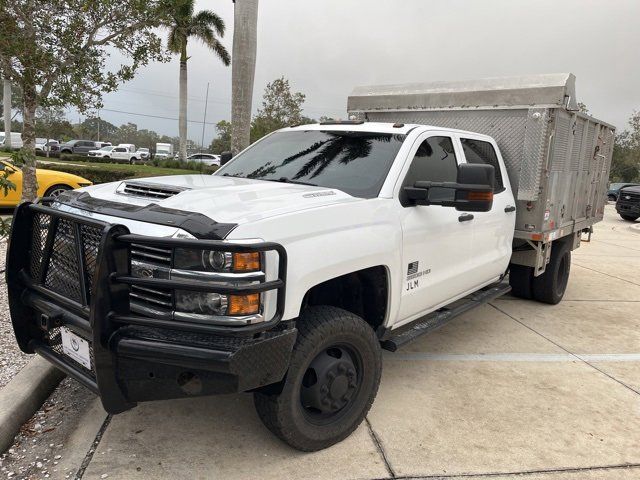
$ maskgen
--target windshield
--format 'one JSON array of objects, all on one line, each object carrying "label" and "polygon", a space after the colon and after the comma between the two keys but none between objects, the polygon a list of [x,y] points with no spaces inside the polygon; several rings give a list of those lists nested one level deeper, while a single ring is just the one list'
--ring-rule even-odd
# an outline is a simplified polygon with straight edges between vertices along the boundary
[{"label": "windshield", "polygon": [[102,151],[109,151],[113,150],[114,147],[112,146],[106,146],[99,149]]},{"label": "windshield", "polygon": [[377,196],[389,170],[405,138],[405,135],[370,132],[299,130],[274,133],[240,155],[215,174],[255,179],[309,184],[339,189],[353,196],[364,198],[372,198]]}]

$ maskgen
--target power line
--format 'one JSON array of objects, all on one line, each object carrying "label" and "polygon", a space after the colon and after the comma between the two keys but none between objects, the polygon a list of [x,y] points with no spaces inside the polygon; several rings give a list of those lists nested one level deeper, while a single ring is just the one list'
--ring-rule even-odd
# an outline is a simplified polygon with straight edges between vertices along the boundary
[{"label": "power line", "polygon": [[[164,92],[157,90],[145,90],[130,88],[121,88],[117,90],[137,94],[155,96],[173,99],[178,99],[177,95],[170,94],[169,92]],[[343,109],[336,107],[303,106],[303,110],[311,110],[319,112],[335,111]],[[209,99],[207,103],[214,103],[226,105],[229,105],[229,100],[225,100]],[[196,97],[188,96],[188,100],[201,103],[205,103],[205,100]]]},{"label": "power line", "polygon": [[[178,121],[179,118],[156,115],[139,113],[137,112],[131,112],[112,109],[105,108],[101,108],[101,111],[108,111],[108,112],[124,114],[131,115],[147,117],[167,120]],[[216,125],[216,123],[209,122],[205,122],[194,120],[187,120],[187,122],[210,125]]]}]

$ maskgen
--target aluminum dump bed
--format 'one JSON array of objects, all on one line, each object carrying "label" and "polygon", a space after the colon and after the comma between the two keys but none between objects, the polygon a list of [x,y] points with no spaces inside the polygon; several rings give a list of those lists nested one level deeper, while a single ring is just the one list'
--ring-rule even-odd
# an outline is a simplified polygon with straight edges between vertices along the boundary
[{"label": "aluminum dump bed", "polygon": [[348,98],[348,114],[367,121],[413,123],[465,130],[490,135],[497,141],[506,164],[517,204],[516,238],[549,241],[589,227],[603,217],[609,171],[612,157],[615,128],[579,111],[575,90],[575,77],[571,73],[464,81],[357,87]]}]

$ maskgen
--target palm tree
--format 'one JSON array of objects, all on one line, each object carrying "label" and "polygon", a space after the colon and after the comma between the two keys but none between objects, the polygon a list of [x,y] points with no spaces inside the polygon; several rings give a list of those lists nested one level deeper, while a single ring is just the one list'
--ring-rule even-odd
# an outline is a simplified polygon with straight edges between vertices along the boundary
[{"label": "palm tree", "polygon": [[169,50],[173,53],[180,55],[179,94],[179,135],[180,139],[179,160],[186,160],[187,130],[187,62],[189,58],[187,54],[187,44],[189,39],[193,37],[204,43],[211,51],[217,55],[224,65],[228,66],[231,60],[228,52],[217,37],[223,37],[225,30],[224,21],[216,14],[209,10],[203,10],[194,15],[194,6],[195,0],[168,0],[168,15],[171,20],[168,26],[170,30],[167,45]]},{"label": "palm tree", "polygon": [[234,27],[233,52],[234,62],[232,68],[232,139],[231,144],[232,152],[235,154],[247,147],[250,142],[251,111],[255,72],[257,41],[258,0],[234,0],[235,5],[234,14]]}]

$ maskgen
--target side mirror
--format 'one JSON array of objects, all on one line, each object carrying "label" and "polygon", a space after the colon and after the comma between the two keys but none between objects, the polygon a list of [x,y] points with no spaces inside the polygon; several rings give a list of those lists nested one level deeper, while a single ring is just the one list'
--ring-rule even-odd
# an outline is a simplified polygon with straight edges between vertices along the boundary
[{"label": "side mirror", "polygon": [[232,152],[228,151],[224,151],[226,152],[222,152],[220,158],[220,165],[222,166],[229,162],[233,157],[233,156]]},{"label": "side mirror", "polygon": [[[460,211],[482,212],[490,211],[492,207],[495,176],[495,170],[493,166],[484,164],[462,164],[458,166],[457,182],[441,182],[419,181],[415,182],[414,186],[406,186],[403,190],[406,197],[412,205],[439,205],[447,207],[454,207]],[[429,193],[431,189],[450,189],[456,191],[452,199],[431,199]]]},{"label": "side mirror", "polygon": [[490,211],[492,207],[495,181],[495,169],[492,165],[482,164],[470,164],[466,163],[458,166],[457,181],[458,187],[455,194],[455,208],[460,211],[483,212]]}]

